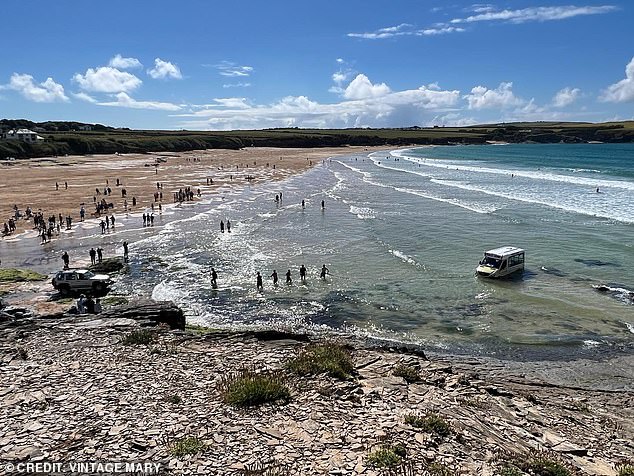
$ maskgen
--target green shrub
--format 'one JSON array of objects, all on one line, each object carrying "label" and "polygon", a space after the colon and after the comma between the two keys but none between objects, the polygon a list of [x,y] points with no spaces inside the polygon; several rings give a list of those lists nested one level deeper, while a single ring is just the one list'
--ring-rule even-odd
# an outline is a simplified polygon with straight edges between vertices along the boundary
[{"label": "green shrub", "polygon": [[421,378],[419,372],[415,367],[400,363],[393,369],[392,373],[394,376],[401,377],[408,383],[420,382]]},{"label": "green shrub", "polygon": [[504,465],[503,467],[496,472],[496,476],[523,476],[523,474],[521,470],[520,470],[516,467],[512,465]]},{"label": "green shrub", "polygon": [[574,474],[571,470],[567,468],[564,464],[556,459],[557,455],[552,455],[542,452],[534,452],[527,456],[524,460],[514,464],[522,470],[536,476],[570,476]]},{"label": "green shrub", "polygon": [[205,450],[207,446],[203,441],[196,437],[186,437],[181,439],[177,440],[170,444],[169,450],[170,454],[174,456],[179,457],[196,454],[201,452]]},{"label": "green shrub", "polygon": [[378,469],[382,468],[387,469],[393,469],[400,466],[406,456],[406,448],[402,445],[399,444],[395,445],[384,445],[370,453],[367,458],[367,464],[372,467]]},{"label": "green shrub", "polygon": [[310,375],[316,375],[324,373],[332,377],[343,379],[350,377],[355,369],[350,351],[342,345],[331,343],[326,343],[309,346],[300,352],[294,359],[287,363],[287,367],[293,372],[301,376]]},{"label": "green shrub", "polygon": [[0,283],[9,283],[20,282],[39,281],[47,279],[47,276],[33,271],[11,268],[0,269]]},{"label": "green shrub", "polygon": [[149,345],[155,341],[155,335],[152,331],[145,329],[140,330],[131,332],[122,337],[121,342],[124,345]]},{"label": "green shrub", "polygon": [[220,388],[224,402],[231,405],[242,407],[257,406],[265,403],[290,399],[290,391],[281,375],[272,373],[256,373],[251,370],[244,370],[240,372],[223,377],[221,381]]},{"label": "green shrub", "polygon": [[451,433],[451,427],[449,423],[439,415],[433,414],[429,414],[425,416],[420,416],[413,414],[409,414],[405,416],[405,423],[425,431],[442,437],[447,436]]},{"label": "green shrub", "polygon": [[617,476],[634,476],[634,462],[632,461],[623,461],[616,464]]}]

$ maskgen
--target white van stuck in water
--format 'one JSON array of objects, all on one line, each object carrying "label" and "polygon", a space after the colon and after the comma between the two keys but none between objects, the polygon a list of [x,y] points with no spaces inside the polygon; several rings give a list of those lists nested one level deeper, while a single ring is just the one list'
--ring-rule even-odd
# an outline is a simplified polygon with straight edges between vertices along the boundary
[{"label": "white van stuck in water", "polygon": [[486,251],[484,257],[480,262],[476,269],[476,274],[483,277],[496,278],[507,276],[514,273],[524,271],[525,250],[511,246],[502,247]]}]

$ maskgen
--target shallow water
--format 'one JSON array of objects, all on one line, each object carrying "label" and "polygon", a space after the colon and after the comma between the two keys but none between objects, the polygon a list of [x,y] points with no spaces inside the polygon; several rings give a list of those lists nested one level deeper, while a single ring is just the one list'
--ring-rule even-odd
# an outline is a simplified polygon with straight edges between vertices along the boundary
[{"label": "shallow water", "polygon": [[[185,308],[189,321],[217,326],[246,327],[270,326],[317,332],[342,332],[424,344],[426,348],[444,352],[522,360],[597,358],[633,353],[634,311],[628,292],[634,289],[634,200],[633,145],[531,145],[440,147],[333,158],[301,175],[276,184],[235,187],[196,203],[164,213],[153,229],[141,228],[139,217],[119,217],[117,234],[101,237],[92,229],[77,230],[65,246],[83,251],[98,242],[112,249],[126,239],[131,242],[131,274],[118,281],[117,290],[173,300]],[[527,268],[523,275],[507,281],[478,280],[473,272],[484,250],[504,245],[526,248]],[[231,219],[232,233],[220,233],[220,220]],[[304,263],[309,270],[306,284],[299,283],[299,268]],[[219,273],[219,289],[210,287],[211,267]],[[258,271],[264,276],[264,292],[256,291],[255,276]],[[325,282],[318,277],[323,263],[331,270]],[[269,276],[276,268],[281,283],[275,288]],[[287,268],[292,271],[293,285],[283,284]],[[607,284],[609,292],[599,292],[593,286]],[[39,267],[51,266],[54,262],[43,260]],[[273,199],[282,190],[281,204]],[[55,261],[61,252],[53,245],[54,254]]]}]

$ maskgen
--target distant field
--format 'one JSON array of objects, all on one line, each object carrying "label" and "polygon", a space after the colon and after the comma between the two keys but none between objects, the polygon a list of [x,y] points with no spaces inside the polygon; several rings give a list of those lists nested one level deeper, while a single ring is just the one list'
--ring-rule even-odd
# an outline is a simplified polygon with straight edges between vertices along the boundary
[{"label": "distant field", "polygon": [[[36,144],[0,140],[0,159],[8,157],[23,158],[70,154],[93,154],[197,150],[214,148],[237,149],[244,147],[327,147],[351,145],[366,146],[392,146],[413,145],[482,144],[488,141],[555,143],[560,141],[569,143],[594,141],[609,142],[634,142],[634,121],[593,124],[585,123],[544,122],[497,124],[455,128],[449,127],[385,129],[282,129],[223,131],[163,131],[116,129],[100,126],[98,130],[81,132],[75,131],[46,130],[37,132],[46,140]],[[66,129],[79,128],[80,123],[31,123],[27,121],[13,121],[3,120],[0,124],[3,128],[16,127]]]}]

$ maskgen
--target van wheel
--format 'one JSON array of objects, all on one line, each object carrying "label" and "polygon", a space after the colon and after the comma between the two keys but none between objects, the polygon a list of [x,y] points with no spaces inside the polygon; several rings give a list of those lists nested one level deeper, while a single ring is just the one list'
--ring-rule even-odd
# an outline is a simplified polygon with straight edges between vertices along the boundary
[{"label": "van wheel", "polygon": [[103,292],[104,288],[104,285],[101,283],[95,283],[93,286],[94,291],[95,293],[99,293]]}]

